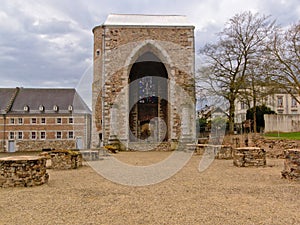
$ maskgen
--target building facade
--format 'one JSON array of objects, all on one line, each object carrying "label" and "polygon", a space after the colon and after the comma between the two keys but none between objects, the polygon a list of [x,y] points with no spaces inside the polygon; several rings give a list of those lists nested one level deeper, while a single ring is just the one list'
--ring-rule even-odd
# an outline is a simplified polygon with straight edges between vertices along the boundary
[{"label": "building facade", "polygon": [[0,123],[0,151],[10,152],[19,151],[35,151],[45,149],[85,149],[90,147],[91,112],[80,96],[78,94],[75,89],[45,89],[15,88],[7,89],[0,89],[0,100],[1,98],[0,109],[1,114]]},{"label": "building facade", "polygon": [[107,144],[112,137],[118,138],[125,146],[132,142],[175,142],[183,138],[193,138],[195,134],[195,116],[194,43],[194,26],[189,23],[185,16],[126,15],[111,14],[103,24],[94,28],[94,71],[92,109],[93,113],[92,120],[92,146],[96,148],[103,144]]},{"label": "building facade", "polygon": [[[282,92],[278,92],[278,93],[271,94],[258,101],[257,105],[265,105],[275,112],[276,114],[293,115],[299,115],[300,113],[300,105],[297,101],[295,97],[290,94]],[[238,124],[242,124],[246,119],[246,114],[248,109],[254,106],[252,102],[248,103],[242,99],[240,99],[236,101],[235,106],[235,123]],[[300,100],[300,98],[298,95],[297,99]]]}]

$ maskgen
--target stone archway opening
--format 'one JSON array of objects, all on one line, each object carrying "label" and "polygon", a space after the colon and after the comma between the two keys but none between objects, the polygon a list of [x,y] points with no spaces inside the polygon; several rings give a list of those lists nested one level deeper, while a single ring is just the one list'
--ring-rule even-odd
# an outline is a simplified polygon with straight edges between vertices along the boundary
[{"label": "stone archway opening", "polygon": [[147,141],[149,142],[168,141],[168,81],[168,73],[164,64],[155,54],[150,51],[147,51],[136,60],[132,66],[129,76],[129,104],[130,108],[129,119],[129,140],[132,142]]}]

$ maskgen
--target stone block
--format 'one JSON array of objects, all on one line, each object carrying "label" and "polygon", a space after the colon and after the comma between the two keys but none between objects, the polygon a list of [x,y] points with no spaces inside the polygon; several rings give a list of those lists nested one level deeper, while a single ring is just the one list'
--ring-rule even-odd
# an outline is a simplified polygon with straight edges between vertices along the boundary
[{"label": "stone block", "polygon": [[255,147],[240,147],[242,148],[237,148],[233,150],[233,164],[238,167],[257,167],[266,166],[266,153],[263,149]]}]

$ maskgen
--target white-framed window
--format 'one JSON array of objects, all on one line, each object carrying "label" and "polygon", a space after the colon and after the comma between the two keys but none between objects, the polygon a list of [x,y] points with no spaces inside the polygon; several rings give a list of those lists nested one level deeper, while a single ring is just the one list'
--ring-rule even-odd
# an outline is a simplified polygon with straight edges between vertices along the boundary
[{"label": "white-framed window", "polygon": [[279,108],[283,108],[283,96],[277,96],[277,107]]},{"label": "white-framed window", "polygon": [[46,140],[46,132],[45,131],[41,131],[40,134],[40,139],[44,140],[45,138]]},{"label": "white-framed window", "polygon": [[23,139],[23,133],[24,132],[20,131],[18,133],[18,139],[21,140]]},{"label": "white-framed window", "polygon": [[15,124],[15,119],[14,118],[10,118],[9,123],[11,124]]},{"label": "white-framed window", "polygon": [[61,118],[57,118],[56,121],[57,124],[62,124],[62,119]]},{"label": "white-framed window", "polygon": [[73,139],[74,137],[74,132],[73,131],[69,131],[68,133],[68,137],[69,139]]},{"label": "white-framed window", "polygon": [[36,124],[37,123],[37,119],[35,118],[31,118],[31,124]]},{"label": "white-framed window", "polygon": [[57,139],[61,139],[62,137],[62,132],[58,131],[56,133],[56,137]]},{"label": "white-framed window", "polygon": [[291,107],[293,108],[297,108],[297,101],[293,96],[291,102]]},{"label": "white-framed window", "polygon": [[69,117],[68,122],[70,123],[68,124],[73,124],[74,122],[74,121],[73,117]]},{"label": "white-framed window", "polygon": [[31,139],[35,140],[37,138],[36,133],[37,132],[33,131],[31,133]]},{"label": "white-framed window", "polygon": [[242,111],[244,109],[246,109],[246,105],[245,102],[241,102],[241,107]]},{"label": "white-framed window", "polygon": [[13,140],[15,137],[15,133],[13,132],[9,132],[9,139]]},{"label": "white-framed window", "polygon": [[23,118],[18,118],[18,124],[23,124]]},{"label": "white-framed window", "polygon": [[46,124],[46,118],[41,118],[41,124]]}]

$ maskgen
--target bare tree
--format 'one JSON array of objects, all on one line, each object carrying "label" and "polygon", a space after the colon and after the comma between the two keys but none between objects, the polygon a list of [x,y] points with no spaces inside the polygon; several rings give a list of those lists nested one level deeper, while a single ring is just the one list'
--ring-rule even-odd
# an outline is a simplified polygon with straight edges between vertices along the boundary
[{"label": "bare tree", "polygon": [[285,90],[290,94],[300,103],[300,99],[297,98],[297,95],[300,95],[300,20],[298,23],[290,26],[289,29],[279,31],[274,38],[272,45],[269,46],[269,53],[271,57],[268,70],[271,77],[281,88]]},{"label": "bare tree", "polygon": [[245,13],[237,14],[229,20],[222,32],[218,33],[218,41],[213,44],[207,44],[200,50],[200,54],[204,56],[204,65],[199,71],[198,75],[201,81],[207,83],[213,93],[221,96],[228,101],[229,105],[228,120],[229,118],[229,130],[232,134],[234,130],[234,120],[235,102],[241,89],[247,87],[246,78],[250,72],[250,66],[255,67],[257,64],[259,58],[264,53],[267,40],[274,27],[274,21],[271,21],[269,16],[267,16],[256,14],[254,15],[250,12],[243,12]]}]

